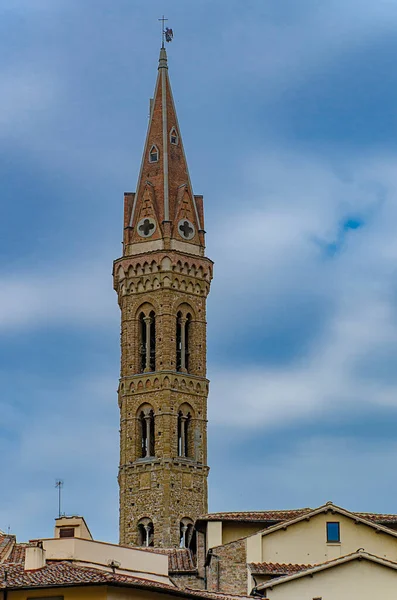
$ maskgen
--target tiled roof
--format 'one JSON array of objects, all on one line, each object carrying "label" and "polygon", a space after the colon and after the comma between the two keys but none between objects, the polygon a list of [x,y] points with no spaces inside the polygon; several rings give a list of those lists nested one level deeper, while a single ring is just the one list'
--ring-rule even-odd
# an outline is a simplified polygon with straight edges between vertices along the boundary
[{"label": "tiled roof", "polygon": [[278,522],[292,519],[307,513],[311,511],[311,508],[300,508],[302,509],[282,510],[259,511],[239,512],[227,512],[209,513],[198,518],[198,520],[212,521],[216,520],[243,521],[260,521],[258,522],[265,521]]},{"label": "tiled roof", "polygon": [[190,550],[186,549],[173,549],[168,552],[169,562],[169,572],[190,572],[196,570],[195,564],[194,564]]},{"label": "tiled roof", "polygon": [[168,555],[169,572],[176,573],[181,572],[179,573],[196,571],[196,567],[193,561],[192,555],[189,549],[177,548],[179,549],[171,548],[167,548],[141,547],[140,550]]},{"label": "tiled roof", "polygon": [[15,542],[15,536],[7,535],[6,535],[2,533],[0,535],[0,563],[7,557],[12,547]]},{"label": "tiled roof", "polygon": [[[261,522],[266,521],[277,522],[290,520],[312,511],[313,509],[307,507],[298,509],[284,510],[254,511],[227,512],[209,513],[202,516],[197,520],[212,521],[216,520],[229,521]],[[388,524],[397,524],[397,514],[370,513],[362,512],[351,512],[357,516],[371,521],[375,523],[386,525]]]},{"label": "tiled roof", "polygon": [[296,564],[272,563],[265,562],[263,563],[250,563],[249,566],[253,574],[275,575],[279,576],[284,575],[290,575],[312,567],[312,565]]},{"label": "tiled roof", "polygon": [[32,545],[33,544],[23,543],[17,543],[19,544],[15,544],[8,558],[7,559],[6,563],[20,564],[24,564],[25,558],[26,548]]},{"label": "tiled roof", "polygon": [[[94,568],[75,565],[67,561],[47,563],[45,567],[30,571],[25,571],[22,564],[6,564],[0,565],[0,589],[41,588],[55,586],[69,586],[110,584],[124,584],[128,586],[166,592],[184,597],[189,596],[211,600],[235,600],[236,596],[189,589],[181,589],[173,585],[121,574],[109,572]],[[5,582],[5,571],[7,575]]]},{"label": "tiled roof", "polygon": [[397,514],[389,514],[375,513],[355,512],[354,514],[358,515],[358,516],[374,522],[382,524],[393,523],[397,523]]},{"label": "tiled roof", "polygon": [[[7,563],[0,566],[0,589],[18,587],[35,587],[55,585],[70,585],[107,583],[116,582],[128,582],[150,587],[159,587],[174,590],[174,586],[166,584],[105,571],[93,568],[83,567],[64,561],[49,563],[43,568],[29,571],[24,571],[24,565]],[[4,574],[7,571],[6,584],[4,582]]]}]

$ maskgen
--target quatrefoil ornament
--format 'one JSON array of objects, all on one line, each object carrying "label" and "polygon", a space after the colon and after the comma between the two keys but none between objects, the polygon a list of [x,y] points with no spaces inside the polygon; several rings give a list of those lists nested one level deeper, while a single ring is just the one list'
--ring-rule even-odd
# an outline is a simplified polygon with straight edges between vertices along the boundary
[{"label": "quatrefoil ornament", "polygon": [[182,238],[187,239],[185,240],[190,240],[194,237],[195,233],[195,229],[193,224],[188,220],[187,219],[183,219],[179,221],[178,226],[178,231]]},{"label": "quatrefoil ornament", "polygon": [[140,237],[147,238],[151,236],[152,236],[156,229],[156,224],[155,220],[149,217],[147,217],[140,220],[137,226],[137,230]]}]

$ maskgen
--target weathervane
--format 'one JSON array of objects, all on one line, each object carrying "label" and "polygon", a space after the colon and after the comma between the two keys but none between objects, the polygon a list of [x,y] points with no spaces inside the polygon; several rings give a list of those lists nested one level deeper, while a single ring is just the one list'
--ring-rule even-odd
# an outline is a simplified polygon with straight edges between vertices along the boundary
[{"label": "weathervane", "polygon": [[171,28],[165,27],[165,21],[168,21],[168,19],[164,17],[164,14],[161,19],[157,19],[162,22],[162,48],[164,48],[164,42],[171,42],[173,38],[173,31]]}]

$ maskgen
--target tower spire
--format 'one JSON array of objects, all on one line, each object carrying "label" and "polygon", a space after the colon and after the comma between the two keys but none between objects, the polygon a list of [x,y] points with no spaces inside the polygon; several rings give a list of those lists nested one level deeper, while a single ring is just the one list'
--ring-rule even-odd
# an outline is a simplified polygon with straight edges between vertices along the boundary
[{"label": "tower spire", "polygon": [[120,542],[124,544],[166,547],[188,546],[195,518],[207,512],[207,407],[208,381],[206,377],[206,301],[212,277],[212,262],[205,256],[203,219],[203,198],[193,194],[169,79],[165,44],[161,47],[155,91],[150,108],[150,117],[136,193],[125,194],[123,256],[114,262],[114,284],[121,312],[121,367],[119,391],[120,423]]},{"label": "tower spire", "polygon": [[[203,209],[201,196],[194,196],[170,83],[166,49],[163,45],[160,50],[157,79],[153,98],[150,103],[150,117],[136,193],[129,201],[131,205],[127,211],[128,219],[124,240],[127,252],[133,252],[133,244],[140,244],[145,240],[151,243],[157,242],[156,247],[168,248],[171,244],[189,243],[192,247],[190,252],[203,255],[204,247]],[[150,228],[141,229],[143,219],[149,219]]]}]

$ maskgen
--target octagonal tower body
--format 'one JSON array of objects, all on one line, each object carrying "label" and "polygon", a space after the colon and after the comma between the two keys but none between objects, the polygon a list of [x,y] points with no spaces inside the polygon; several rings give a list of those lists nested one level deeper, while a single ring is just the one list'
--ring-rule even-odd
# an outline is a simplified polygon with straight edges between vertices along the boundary
[{"label": "octagonal tower body", "polygon": [[207,512],[207,407],[208,381],[206,377],[206,300],[210,287],[213,263],[205,255],[203,198],[193,194],[169,80],[166,52],[161,48],[154,98],[151,102],[150,119],[136,193],[125,193],[123,256],[114,262],[114,284],[121,311],[121,372],[119,390],[120,424],[120,458],[119,479],[120,501],[120,544],[164,547],[178,547],[188,544],[195,518]]}]

